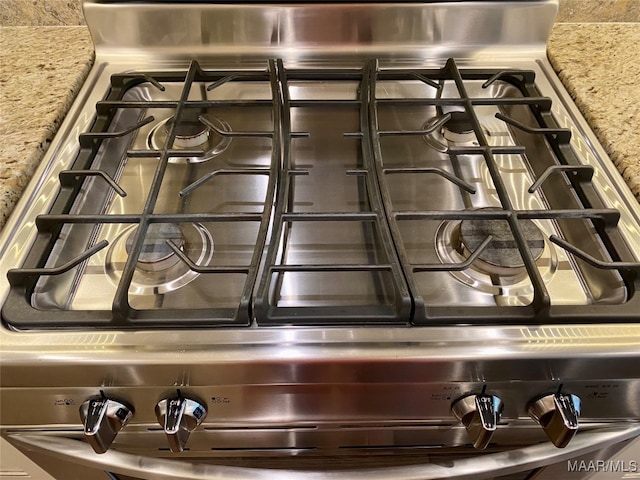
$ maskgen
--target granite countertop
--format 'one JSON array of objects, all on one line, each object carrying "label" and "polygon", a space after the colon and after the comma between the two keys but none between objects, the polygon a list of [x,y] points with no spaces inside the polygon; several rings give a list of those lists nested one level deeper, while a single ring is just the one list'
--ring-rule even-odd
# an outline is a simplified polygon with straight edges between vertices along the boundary
[{"label": "granite countertop", "polygon": [[47,149],[87,75],[93,62],[94,55],[92,42],[86,27],[4,27],[0,28],[0,230],[20,197]]},{"label": "granite countertop", "polygon": [[[47,148],[93,63],[92,45],[86,26],[70,27],[0,27],[0,228],[2,228]],[[600,141],[636,196],[640,201],[640,75],[637,70],[640,63],[640,23],[600,23],[596,24],[556,24],[549,45],[549,59],[580,109],[591,125]]]},{"label": "granite countertop", "polygon": [[587,23],[581,24],[555,24],[549,44],[548,53],[550,61],[560,78],[606,151],[640,202],[640,69],[640,23]]}]

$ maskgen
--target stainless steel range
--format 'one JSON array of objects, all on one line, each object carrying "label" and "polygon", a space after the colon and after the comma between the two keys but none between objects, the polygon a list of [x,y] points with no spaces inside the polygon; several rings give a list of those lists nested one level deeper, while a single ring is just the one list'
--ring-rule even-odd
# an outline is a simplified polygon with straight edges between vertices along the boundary
[{"label": "stainless steel range", "polygon": [[[72,465],[138,478],[306,478],[313,473],[213,465],[218,457],[339,456],[413,454],[411,464],[366,472],[372,478],[530,477],[532,469],[605,450],[608,456],[640,433],[640,208],[553,73],[544,51],[557,8],[555,0],[401,3],[197,3],[85,1],[85,15],[96,46],[96,62],[85,85],[1,239],[2,311],[2,435],[55,473]],[[364,471],[352,469],[324,474],[329,478],[360,478]]]}]

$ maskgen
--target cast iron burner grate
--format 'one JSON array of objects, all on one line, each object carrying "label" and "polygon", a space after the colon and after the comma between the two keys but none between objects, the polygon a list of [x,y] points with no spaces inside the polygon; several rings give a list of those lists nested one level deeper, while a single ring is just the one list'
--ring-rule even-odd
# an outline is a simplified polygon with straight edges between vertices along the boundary
[{"label": "cast iron burner grate", "polygon": [[[594,169],[581,165],[569,148],[570,130],[559,128],[550,113],[551,100],[536,93],[533,72],[516,70],[459,69],[452,58],[443,68],[422,70],[382,69],[375,60],[358,69],[286,69],[282,61],[269,61],[267,70],[220,71],[204,70],[194,60],[186,73],[145,72],[113,76],[111,93],[96,106],[98,116],[91,131],[80,135],[81,150],[72,168],[60,174],[61,191],[50,212],[37,218],[39,236],[22,268],[9,271],[11,291],[2,311],[4,321],[16,329],[45,328],[164,328],[181,325],[203,327],[264,325],[465,324],[538,324],[559,321],[566,323],[594,320],[614,322],[635,321],[640,310],[638,291],[640,268],[616,228],[619,212],[603,206],[590,181]],[[190,147],[191,143],[174,146],[182,117],[192,118],[194,110],[268,105],[273,119],[272,131],[215,130],[221,137],[230,139],[263,138],[271,142],[271,166],[215,170],[187,185],[179,195],[187,195],[218,175],[264,176],[268,178],[264,206],[260,213],[160,213],[155,207],[171,159],[200,157],[204,152]],[[139,259],[147,254],[146,234],[157,225],[198,224],[206,223],[241,222],[256,223],[258,232],[251,260],[247,265],[198,265],[182,251],[179,239],[161,247],[163,257],[184,263],[188,269],[202,276],[232,274],[245,275],[244,288],[234,308],[134,309],[127,298]],[[429,304],[418,285],[417,276],[425,272],[457,272],[468,268],[479,259],[487,261],[485,249],[493,241],[492,234],[469,245],[470,257],[458,264],[414,261],[409,257],[402,231],[403,222],[448,222],[479,225],[485,222],[501,222],[509,231],[510,252],[531,283],[532,301],[525,305],[494,305],[479,307]],[[359,143],[359,165],[343,173],[356,178],[362,206],[354,211],[297,211],[294,199],[296,178],[310,174],[291,159],[296,140],[309,137],[309,132],[293,132],[291,114],[293,107],[320,111],[328,106],[358,109],[359,131],[344,132],[344,138]],[[48,260],[66,229],[78,225],[92,227],[112,224],[136,225],[127,241],[128,258],[121,271],[110,311],[53,309],[48,311],[33,308],[30,299],[40,278],[60,276],[81,268],[109,244],[105,241],[88,245],[86,250],[61,265]],[[69,214],[86,182],[103,182],[112,195],[126,196],[114,172],[92,168],[103,142],[126,138],[154,121],[153,115],[140,119],[129,128],[114,131],[111,125],[116,112],[155,108],[174,109],[174,121],[168,123],[166,138],[160,149],[127,150],[127,158],[150,158],[158,162],[142,212],[135,214]],[[628,297],[614,305],[555,305],[537,266],[540,239],[529,240],[532,221],[547,220],[560,224],[563,234],[574,220],[589,226],[603,259],[572,243],[570,235],[552,235],[548,241],[565,251],[580,268],[607,271],[624,283]],[[491,145],[475,109],[489,105],[507,112],[522,107],[537,120],[534,127],[501,112],[494,117],[529,139],[544,139],[553,152],[554,165],[531,166],[536,179],[528,191],[540,190],[555,199],[548,209],[518,209],[513,202],[502,178],[497,158],[502,155],[536,155],[523,145]],[[376,243],[366,262],[287,262],[287,242],[295,225],[307,222],[359,224]],[[282,306],[272,293],[282,287],[282,277],[291,273],[328,274],[364,273],[379,281],[384,294],[370,304]],[[419,138],[462,120],[466,135],[470,127],[478,143],[451,143],[444,153],[452,168],[389,165],[382,149],[386,138]],[[390,178],[404,174],[440,179],[455,190],[467,207],[461,210],[398,209],[389,191]],[[258,82],[269,83],[273,98],[254,100],[237,99],[191,100],[188,93],[195,82],[208,82],[212,90],[233,82]],[[381,129],[380,110],[390,106],[426,106],[440,112],[441,120],[425,129]],[[472,208],[476,186],[460,173],[460,159],[471,156],[481,158],[494,188],[499,208]],[[358,98],[291,99],[291,82],[357,82]],[[439,93],[429,97],[377,98],[379,81],[418,81]],[[184,82],[179,100],[125,100],[127,90],[146,82],[160,89],[166,82]],[[495,98],[469,96],[467,92],[468,81],[484,81],[483,89],[498,81],[514,86],[523,96]],[[560,183],[576,202],[564,205],[550,193]],[[440,95],[444,85],[454,86],[460,95],[447,97]],[[445,112],[454,109],[456,118]]]}]

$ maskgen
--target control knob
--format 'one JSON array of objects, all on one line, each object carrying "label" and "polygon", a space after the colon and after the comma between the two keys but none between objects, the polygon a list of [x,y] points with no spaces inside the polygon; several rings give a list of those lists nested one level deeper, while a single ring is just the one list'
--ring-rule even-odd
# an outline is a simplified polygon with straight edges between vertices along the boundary
[{"label": "control knob", "polygon": [[111,398],[107,398],[102,391],[101,394],[90,398],[81,405],[80,410],[80,416],[84,425],[84,434],[87,441],[97,454],[105,453],[109,448],[118,433],[130,420],[133,416],[134,412],[133,408],[125,403]]},{"label": "control knob", "polygon": [[581,401],[579,397],[575,395],[562,393],[558,393],[545,395],[531,402],[528,407],[528,413],[535,421],[541,425],[547,436],[556,447],[561,448],[565,447],[577,432],[579,425],[578,419],[580,414],[581,405]]},{"label": "control knob", "polygon": [[500,398],[494,395],[486,394],[484,390],[479,394],[471,394],[460,398],[454,401],[451,407],[453,413],[456,417],[465,427],[475,449],[485,449],[489,443],[491,438],[497,427],[503,408],[503,404]]},{"label": "control knob", "polygon": [[205,403],[195,399],[184,397],[178,390],[177,395],[163,399],[156,405],[155,412],[158,421],[163,428],[168,440],[171,451],[177,453],[183,451],[185,447],[191,432],[203,421],[207,413]]}]

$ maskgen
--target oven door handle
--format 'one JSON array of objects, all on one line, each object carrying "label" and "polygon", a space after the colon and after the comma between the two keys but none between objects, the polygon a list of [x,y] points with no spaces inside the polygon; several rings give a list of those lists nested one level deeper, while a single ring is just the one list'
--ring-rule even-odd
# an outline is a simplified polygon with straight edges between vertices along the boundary
[{"label": "oven door handle", "polygon": [[224,466],[193,463],[168,459],[133,455],[112,450],[100,455],[94,453],[90,446],[83,441],[45,434],[19,433],[9,434],[10,441],[20,448],[52,456],[60,460],[96,469],[134,477],[145,480],[301,480],[358,480],[365,478],[372,480],[387,480],[391,478],[398,480],[472,479],[476,480],[521,472],[568,460],[632,438],[640,436],[640,424],[634,423],[581,432],[572,441],[566,448],[559,449],[549,442],[503,452],[487,454],[480,457],[453,460],[444,464],[428,463],[408,466],[334,471],[301,471]]}]

